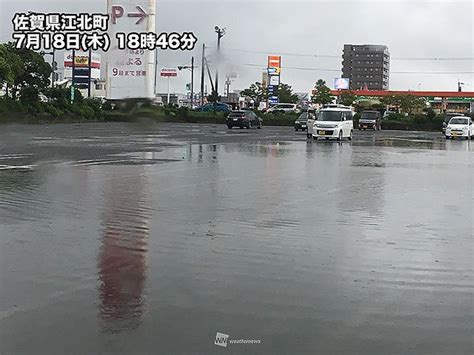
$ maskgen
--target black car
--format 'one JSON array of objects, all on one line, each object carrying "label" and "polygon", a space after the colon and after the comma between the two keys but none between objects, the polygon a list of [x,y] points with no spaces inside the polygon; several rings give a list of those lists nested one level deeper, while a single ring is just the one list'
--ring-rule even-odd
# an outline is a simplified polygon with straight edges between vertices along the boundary
[{"label": "black car", "polygon": [[238,127],[241,129],[245,128],[250,129],[248,128],[255,127],[261,130],[263,120],[257,116],[254,112],[245,110],[246,111],[240,110],[242,111],[233,111],[227,116],[226,121],[227,126],[230,130],[234,127]]},{"label": "black car", "polygon": [[303,112],[294,123],[294,127],[295,131],[301,130],[306,132],[307,128],[308,112]]},{"label": "black car", "polygon": [[444,135],[446,132],[446,128],[449,122],[453,117],[462,116],[461,114],[455,113],[449,112],[451,113],[445,113],[443,122],[442,131]]},{"label": "black car", "polygon": [[363,111],[359,120],[359,130],[363,129],[367,129],[380,130],[381,128],[381,113],[378,111]]}]

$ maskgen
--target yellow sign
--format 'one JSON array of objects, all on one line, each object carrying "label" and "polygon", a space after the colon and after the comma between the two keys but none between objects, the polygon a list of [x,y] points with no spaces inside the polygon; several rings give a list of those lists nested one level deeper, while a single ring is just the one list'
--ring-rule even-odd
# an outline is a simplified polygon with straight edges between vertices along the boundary
[{"label": "yellow sign", "polygon": [[87,56],[76,56],[75,59],[75,66],[88,66],[88,64],[89,60]]}]

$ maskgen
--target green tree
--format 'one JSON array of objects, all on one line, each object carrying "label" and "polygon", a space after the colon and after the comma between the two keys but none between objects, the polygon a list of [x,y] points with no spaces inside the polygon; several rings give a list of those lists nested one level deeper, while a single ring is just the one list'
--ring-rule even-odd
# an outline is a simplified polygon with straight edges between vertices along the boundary
[{"label": "green tree", "polygon": [[8,43],[0,44],[0,86],[6,85],[7,91],[7,96],[9,93],[9,89],[14,83],[17,78],[24,73],[24,66],[21,58],[18,54],[14,52],[12,44]]},{"label": "green tree", "polygon": [[357,95],[356,95],[351,91],[344,91],[339,97],[339,102],[343,105],[348,106],[352,106],[357,99]]},{"label": "green tree", "polygon": [[66,109],[70,107],[71,101],[71,97],[70,88],[66,88],[54,87],[56,88],[51,88],[45,92],[45,95],[50,98],[53,103],[60,109]]},{"label": "green tree", "polygon": [[411,114],[414,110],[424,108],[426,104],[426,100],[423,98],[408,94],[409,95],[393,95],[385,97],[381,99],[381,103],[386,106],[395,107],[403,112]]},{"label": "green tree", "polygon": [[[257,105],[261,102],[267,100],[268,96],[267,89],[259,82],[250,85],[250,87],[242,91],[240,95],[243,97],[247,97],[251,99],[255,102],[255,105]],[[281,83],[275,91],[273,95],[278,97],[279,102],[286,103],[296,103],[298,100],[298,95],[294,94],[291,86],[287,84]]]},{"label": "green tree", "polygon": [[291,86],[287,84],[281,83],[278,87],[277,91],[276,92],[276,96],[278,96],[279,102],[284,103],[297,103],[299,99],[298,95],[294,94]]},{"label": "green tree", "polygon": [[242,91],[240,95],[243,97],[247,97],[253,100],[254,101],[256,106],[262,101],[266,100],[268,96],[266,90],[262,85],[260,82],[254,82],[256,83],[250,85],[250,87]]},{"label": "green tree", "polygon": [[207,97],[208,101],[212,103],[216,103],[220,101],[221,99],[221,95],[220,97],[216,91],[214,91]]},{"label": "green tree", "polygon": [[418,97],[411,95],[402,95],[400,99],[400,107],[402,111],[410,114],[415,110],[424,108],[426,104],[426,100],[423,98]]},{"label": "green tree", "polygon": [[8,44],[12,52],[17,54],[21,59],[23,68],[20,74],[16,76],[12,86],[13,90],[12,91],[13,97],[16,98],[17,92],[26,87],[32,88],[36,89],[38,93],[43,91],[50,85],[50,78],[52,71],[51,67],[40,54],[28,49],[15,49],[12,44]]},{"label": "green tree", "polygon": [[311,99],[312,103],[323,105],[331,103],[333,101],[333,97],[331,95],[330,89],[326,86],[326,82],[324,80],[320,79],[316,82],[314,89],[314,94],[313,94]]}]

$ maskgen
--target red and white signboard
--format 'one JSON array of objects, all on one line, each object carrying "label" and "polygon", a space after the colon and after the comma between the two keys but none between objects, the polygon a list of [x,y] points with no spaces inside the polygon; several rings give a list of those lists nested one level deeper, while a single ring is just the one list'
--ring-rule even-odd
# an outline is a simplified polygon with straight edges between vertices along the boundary
[{"label": "red and white signboard", "polygon": [[175,69],[163,68],[160,73],[160,76],[163,77],[177,77],[177,70]]},{"label": "red and white signboard", "polygon": [[[97,53],[93,52],[91,55],[91,79],[101,79],[101,55]],[[89,68],[89,53],[81,51],[75,51],[75,68]],[[72,78],[73,56],[72,52],[65,52],[64,55],[64,79]]]},{"label": "red and white signboard", "polygon": [[281,56],[268,56],[268,68],[275,68],[280,69],[281,67]]}]

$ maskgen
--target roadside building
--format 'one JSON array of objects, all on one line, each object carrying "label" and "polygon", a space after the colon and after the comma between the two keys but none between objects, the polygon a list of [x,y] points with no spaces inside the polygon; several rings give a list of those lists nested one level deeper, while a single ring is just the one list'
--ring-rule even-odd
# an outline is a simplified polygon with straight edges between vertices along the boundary
[{"label": "roadside building", "polygon": [[[425,98],[429,103],[431,108],[438,114],[449,112],[464,114],[474,113],[474,92],[442,91],[398,91],[376,90],[353,90],[352,93],[354,94],[360,99],[372,100],[374,98],[379,98],[396,95],[411,95]],[[338,96],[347,91],[345,90],[331,90],[331,95]]]},{"label": "roadside building", "polygon": [[185,94],[175,93],[170,93],[169,98],[170,96],[170,100],[168,104],[168,94],[166,93],[156,93],[156,98],[165,105],[169,104],[179,106],[179,107],[188,105],[186,104],[189,100],[188,98]]},{"label": "roadside building", "polygon": [[457,113],[462,114],[466,114],[474,112],[474,98],[464,97],[448,98],[444,101],[442,97],[429,97],[428,99],[431,107],[436,113],[447,112]]},{"label": "roadside building", "polygon": [[350,90],[356,90],[364,88],[371,90],[389,90],[390,54],[386,45],[361,45],[345,44],[342,57],[343,59],[342,77],[349,79]]}]

